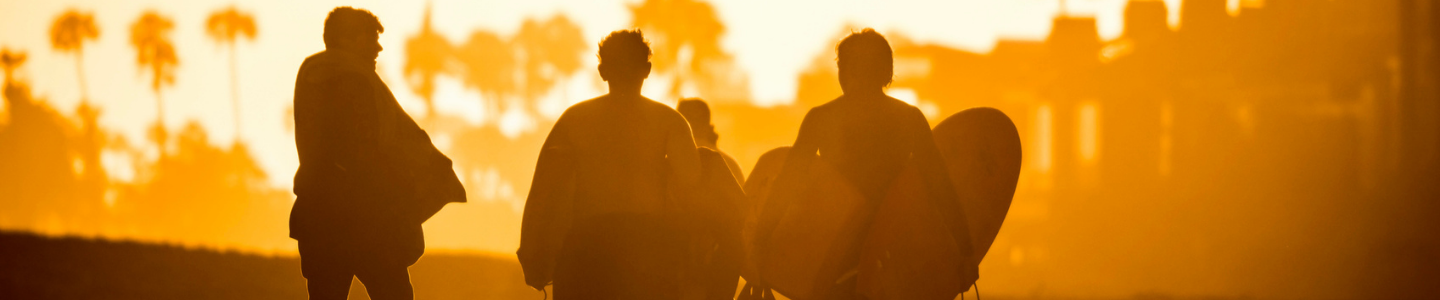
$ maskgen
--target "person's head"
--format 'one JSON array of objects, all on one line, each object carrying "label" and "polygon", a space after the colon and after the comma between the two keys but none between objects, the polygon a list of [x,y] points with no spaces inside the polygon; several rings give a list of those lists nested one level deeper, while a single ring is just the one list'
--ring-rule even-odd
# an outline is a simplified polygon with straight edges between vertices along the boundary
[{"label": "person's head", "polygon": [[599,59],[600,63],[598,69],[603,80],[609,82],[613,89],[617,85],[629,87],[633,86],[638,93],[638,88],[648,76],[651,70],[651,64],[649,60],[652,52],[640,29],[622,30],[612,32],[599,43]]},{"label": "person's head", "polygon": [[893,57],[892,50],[888,42],[882,35],[870,28],[866,28],[858,32],[854,32],[842,40],[837,47],[837,61],[839,80],[843,91],[848,94],[882,89],[891,82],[893,75]]},{"label": "person's head", "polygon": [[336,8],[330,12],[325,21],[323,37],[327,50],[351,53],[361,57],[374,59],[383,48],[379,45],[378,36],[384,29],[377,17],[368,10],[345,6]]},{"label": "person's head", "polygon": [[714,145],[718,140],[718,135],[714,130],[711,120],[711,113],[709,107],[702,99],[696,98],[687,98],[682,100],[678,103],[676,108],[679,112],[687,121],[691,127],[692,133],[697,142],[703,145]]}]

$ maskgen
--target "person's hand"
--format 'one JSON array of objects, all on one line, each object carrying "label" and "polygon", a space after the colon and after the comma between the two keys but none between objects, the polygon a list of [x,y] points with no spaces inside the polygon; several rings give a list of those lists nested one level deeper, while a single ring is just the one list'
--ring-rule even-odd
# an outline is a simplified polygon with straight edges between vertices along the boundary
[{"label": "person's hand", "polygon": [[546,282],[542,282],[534,281],[527,280],[526,284],[531,287],[537,290],[538,291],[540,291],[545,292],[545,288],[549,283],[547,279]]},{"label": "person's hand", "polygon": [[771,290],[761,284],[753,282],[747,282],[736,299],[739,300],[776,300]]},{"label": "person's hand", "polygon": [[[961,279],[964,283],[968,284],[972,284],[977,281],[979,277],[978,272],[978,265],[966,263],[961,266],[958,271]],[[968,285],[965,289],[966,290],[970,289]]]}]

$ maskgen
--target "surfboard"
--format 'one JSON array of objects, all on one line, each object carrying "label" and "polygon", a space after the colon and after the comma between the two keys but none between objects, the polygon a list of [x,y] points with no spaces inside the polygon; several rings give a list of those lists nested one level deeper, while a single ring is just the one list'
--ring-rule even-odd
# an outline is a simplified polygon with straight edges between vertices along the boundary
[{"label": "surfboard", "polygon": [[861,257],[858,263],[857,291],[870,299],[952,299],[967,288],[978,276],[968,257],[962,253],[944,219],[925,188],[923,179],[912,162],[896,179],[876,211],[863,245]]},{"label": "surfboard", "polygon": [[978,279],[978,265],[998,234],[1014,193],[1019,171],[1020,148],[1018,134],[1012,122],[1000,111],[988,108],[978,108],[960,112],[940,123],[933,131],[936,143],[947,168],[967,222],[973,255],[967,255],[954,240],[941,215],[926,193],[919,174],[914,165],[908,166],[897,179],[877,211],[862,251],[857,289],[869,299],[953,299]]},{"label": "surfboard", "polygon": [[[825,295],[839,282],[858,275],[856,290],[872,299],[952,299],[977,279],[975,268],[998,234],[1014,192],[1019,173],[1020,151],[1018,132],[1007,116],[993,108],[976,108],[952,115],[933,129],[936,144],[944,158],[969,226],[974,256],[962,256],[947,227],[928,199],[922,179],[913,165],[906,168],[892,185],[883,201],[876,207],[866,207],[863,196],[823,159],[816,159],[809,174],[812,183],[785,213],[763,252],[752,256],[754,266],[744,271],[747,277],[758,276],[775,291],[793,299],[814,299]],[[763,169],[780,170],[785,158],[766,160],[762,157],[746,187],[746,193],[753,203],[766,201],[773,178],[760,174]],[[753,224],[747,224],[746,241],[753,239]],[[844,265],[858,260],[859,265]]]},{"label": "surfboard", "polygon": [[815,158],[808,173],[810,183],[782,214],[765,247],[757,249],[757,258],[758,275],[768,287],[791,299],[816,299],[826,295],[854,269],[853,262],[858,258],[865,232],[873,211],[860,191],[851,185],[843,175],[823,159]]},{"label": "surfboard", "polygon": [[999,110],[987,107],[966,109],[939,123],[933,130],[933,136],[947,167],[969,222],[976,265],[981,261],[997,237],[1010,206],[1016,189],[1021,169],[1022,147],[1018,131],[1011,119]]},{"label": "surfboard", "polygon": [[877,211],[861,257],[858,291],[873,300],[948,300],[965,291],[979,278],[978,266],[998,234],[1015,192],[1015,184],[1020,177],[1020,135],[1004,112],[988,108],[973,108],[948,117],[933,130],[936,146],[943,158],[968,226],[972,251],[962,251],[953,239],[934,203],[930,202],[913,164],[902,173]]},{"label": "surfboard", "polygon": [[742,244],[742,228],[746,213],[745,198],[742,189],[720,151],[702,147],[698,150],[701,163],[701,176],[692,199],[686,199],[688,209],[681,213],[683,219],[676,223],[686,224],[688,230],[686,259],[681,271],[680,300],[733,300],[745,255]]},{"label": "surfboard", "polygon": [[[742,205],[746,210],[745,222],[742,229],[742,242],[743,250],[748,254],[755,254],[754,240],[755,232],[758,222],[758,217],[775,179],[778,176],[791,147],[787,146],[781,146],[763,153],[757,161],[746,181],[743,188],[746,202]],[[748,280],[753,281],[758,277],[758,268],[754,261],[747,259],[742,266],[741,275]]]}]

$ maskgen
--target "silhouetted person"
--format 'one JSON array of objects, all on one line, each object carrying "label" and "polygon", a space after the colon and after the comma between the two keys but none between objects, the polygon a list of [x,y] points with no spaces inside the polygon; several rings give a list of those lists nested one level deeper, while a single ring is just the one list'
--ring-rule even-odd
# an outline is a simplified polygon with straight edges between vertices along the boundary
[{"label": "silhouetted person", "polygon": [[[701,149],[702,178],[693,195],[693,214],[688,214],[701,224],[691,229],[689,257],[684,275],[685,281],[682,285],[682,300],[699,299],[725,300],[734,298],[742,264],[745,256],[741,241],[741,227],[750,210],[745,207],[745,196],[742,188],[745,178],[737,162],[717,147],[718,136],[711,121],[711,112],[705,101],[698,98],[686,98],[677,103],[676,109],[687,120],[697,144]],[[711,178],[715,169],[723,170],[724,178]]]},{"label": "silhouetted person", "polygon": [[[555,299],[675,299],[678,294],[678,273],[684,254],[684,231],[676,226],[677,207],[673,195],[691,189],[699,179],[700,161],[690,129],[682,116],[670,107],[641,96],[641,88],[651,69],[649,45],[637,29],[611,32],[599,45],[599,73],[609,86],[608,94],[573,105],[562,114],[547,137],[539,165],[556,158],[547,153],[565,153],[573,164],[573,221],[555,263],[553,279]],[[527,283],[538,288],[543,287],[548,279],[527,275]],[[530,250],[523,248],[519,252],[524,262]]]},{"label": "silhouetted person", "polygon": [[[781,217],[785,206],[783,200],[794,199],[805,189],[811,164],[820,159],[830,164],[871,203],[868,207],[874,208],[884,197],[888,189],[912,158],[924,178],[927,192],[948,222],[957,244],[968,251],[970,243],[967,227],[943,160],[934,142],[927,120],[919,109],[885,94],[884,89],[891,81],[893,74],[892,50],[885,38],[872,29],[868,28],[844,38],[837,47],[838,74],[843,95],[810,110],[804,118],[797,137],[776,180],[769,199],[762,210],[755,240],[757,247],[764,248]],[[855,276],[843,277],[823,299],[856,299]],[[956,270],[956,272],[974,272],[974,270]]]},{"label": "silhouetted person", "polygon": [[676,109],[680,114],[686,118],[698,147],[705,147],[716,150],[723,159],[726,166],[734,176],[736,180],[740,185],[744,185],[745,177],[739,165],[734,158],[724,152],[719,150],[717,144],[719,136],[715,131],[711,118],[711,111],[707,104],[704,100],[697,98],[687,98],[680,101],[677,105]]},{"label": "silhouetted person", "polygon": [[298,240],[302,269],[311,299],[346,299],[352,278],[359,277],[372,299],[413,299],[407,268],[423,254],[424,244],[421,224],[449,202],[465,202],[464,190],[452,171],[450,160],[432,145],[427,134],[400,108],[393,95],[375,72],[375,60],[382,48],[377,41],[383,27],[370,11],[339,6],[325,20],[324,38],[326,50],[311,56],[304,61],[297,76],[294,99],[297,148],[301,165],[295,176],[294,191],[297,196],[290,218],[291,237]]}]

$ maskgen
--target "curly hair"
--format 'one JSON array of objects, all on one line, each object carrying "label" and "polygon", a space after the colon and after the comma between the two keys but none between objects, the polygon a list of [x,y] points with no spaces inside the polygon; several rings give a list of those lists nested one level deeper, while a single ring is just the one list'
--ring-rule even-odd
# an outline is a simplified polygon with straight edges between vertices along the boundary
[{"label": "curly hair", "polygon": [[352,37],[358,34],[373,32],[383,33],[384,29],[376,16],[368,10],[355,8],[346,6],[336,8],[329,13],[325,21],[323,37],[325,44],[328,48],[340,45],[340,39],[347,37]]},{"label": "curly hair", "polygon": [[602,63],[608,62],[624,64],[647,62],[651,54],[650,46],[639,29],[633,29],[629,30],[621,30],[613,31],[599,43],[599,58]]}]

